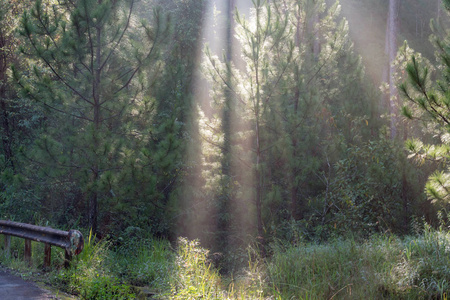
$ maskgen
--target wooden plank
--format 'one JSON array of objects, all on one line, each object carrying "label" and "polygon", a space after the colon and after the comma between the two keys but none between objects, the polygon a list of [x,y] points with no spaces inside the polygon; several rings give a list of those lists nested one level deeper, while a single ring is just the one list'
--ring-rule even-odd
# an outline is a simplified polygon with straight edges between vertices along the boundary
[{"label": "wooden plank", "polygon": [[10,253],[11,245],[11,236],[9,235],[4,235],[4,240],[5,246],[4,250],[7,258],[8,256],[9,258],[11,251]]},{"label": "wooden plank", "polygon": [[63,248],[71,247],[68,237],[69,232],[65,231],[57,230],[49,227],[45,227],[28,224],[9,221],[0,220],[0,234],[5,234],[35,241],[40,242],[47,243]]},{"label": "wooden plank", "polygon": [[25,248],[24,257],[25,261],[29,264],[31,264],[31,240],[27,239],[25,239]]},{"label": "wooden plank", "polygon": [[44,268],[49,268],[51,264],[51,245],[46,243],[45,245],[44,254],[45,252],[44,261]]},{"label": "wooden plank", "polygon": [[67,252],[67,248],[65,251],[65,255],[64,266],[66,269],[70,267],[70,262],[71,264],[72,257],[68,251]]}]

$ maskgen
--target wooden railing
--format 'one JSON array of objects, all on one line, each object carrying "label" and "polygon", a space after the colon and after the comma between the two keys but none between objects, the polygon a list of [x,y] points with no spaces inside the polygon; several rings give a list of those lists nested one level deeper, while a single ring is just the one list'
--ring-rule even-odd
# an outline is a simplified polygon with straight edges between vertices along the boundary
[{"label": "wooden railing", "polygon": [[44,253],[44,267],[49,267],[51,262],[51,246],[56,246],[65,249],[65,260],[64,264],[66,268],[68,267],[73,255],[78,255],[83,250],[84,242],[82,234],[77,230],[63,231],[51,228],[9,221],[0,220],[0,234],[5,235],[5,250],[8,256],[10,255],[11,241],[11,235],[25,239],[24,259],[29,263],[31,263],[31,241],[41,242],[45,244]]}]

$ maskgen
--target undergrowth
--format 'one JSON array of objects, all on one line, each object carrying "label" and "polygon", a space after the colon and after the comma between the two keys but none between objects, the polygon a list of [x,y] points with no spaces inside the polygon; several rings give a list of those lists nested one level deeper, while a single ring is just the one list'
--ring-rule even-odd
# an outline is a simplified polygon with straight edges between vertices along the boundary
[{"label": "undergrowth", "polygon": [[134,286],[146,286],[156,294],[156,299],[446,299],[450,289],[450,233],[442,227],[439,231],[426,225],[419,235],[400,238],[392,235],[376,235],[364,240],[353,238],[339,238],[322,244],[298,241],[295,245],[279,241],[271,244],[269,257],[264,259],[259,256],[256,248],[248,247],[248,266],[233,274],[223,275],[211,264],[208,251],[200,246],[199,242],[180,238],[174,250],[168,242],[150,239],[134,240],[115,248],[105,241],[95,242],[91,234],[88,238],[83,252],[73,260],[71,268],[62,269],[64,253],[58,250],[52,253],[53,264],[51,272],[42,272],[42,246],[33,246],[32,269],[21,258],[23,245],[18,238],[12,240],[11,248],[20,258],[0,254],[0,264],[19,271],[26,277],[44,276],[47,281],[60,289],[77,295],[82,299],[130,299],[142,297]]},{"label": "undergrowth", "polygon": [[132,239],[109,253],[107,262],[113,272],[131,284],[137,286],[145,286],[150,285],[154,291],[165,290],[169,288],[169,277],[167,276],[171,271],[175,255],[168,241],[149,239]]},{"label": "undergrowth", "polygon": [[326,244],[300,244],[296,246],[278,244],[274,245],[274,254],[267,266],[267,272],[272,291],[283,299],[446,299],[450,289],[450,234],[446,231],[436,231],[427,226],[420,237],[406,237],[402,239],[394,236],[376,235],[364,241],[357,241],[353,239],[337,239]]},{"label": "undergrowth", "polygon": [[130,285],[122,282],[116,275],[112,273],[105,262],[109,254],[108,243],[104,241],[96,242],[94,237],[90,234],[80,255],[76,256],[71,268],[66,269],[62,269],[51,278],[53,284],[57,285],[67,292],[78,295],[83,299],[134,299],[136,296]]}]

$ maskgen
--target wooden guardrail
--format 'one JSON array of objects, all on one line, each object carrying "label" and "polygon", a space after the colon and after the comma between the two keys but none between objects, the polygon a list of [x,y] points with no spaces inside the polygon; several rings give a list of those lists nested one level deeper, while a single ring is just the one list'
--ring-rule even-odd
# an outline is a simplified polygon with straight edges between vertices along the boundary
[{"label": "wooden guardrail", "polygon": [[9,221],[0,220],[0,234],[5,235],[5,252],[10,256],[11,236],[21,237],[25,239],[25,248],[24,255],[25,259],[29,264],[31,261],[31,241],[41,242],[45,244],[44,253],[44,267],[49,267],[51,262],[51,246],[56,246],[65,249],[65,259],[64,266],[68,267],[73,255],[78,255],[82,251],[84,244],[84,240],[82,234],[77,230],[64,231],[51,228]]}]

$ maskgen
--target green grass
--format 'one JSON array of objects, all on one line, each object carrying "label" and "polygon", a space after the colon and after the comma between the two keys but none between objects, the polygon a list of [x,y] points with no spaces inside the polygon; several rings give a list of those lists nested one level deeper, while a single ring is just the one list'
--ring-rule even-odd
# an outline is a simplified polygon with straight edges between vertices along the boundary
[{"label": "green grass", "polygon": [[352,239],[338,240],[332,241],[326,244],[305,244],[294,246],[286,246],[278,245],[274,246],[274,254],[267,266],[268,282],[271,287],[271,291],[283,299],[364,299],[444,299],[450,290],[450,262],[449,258],[450,246],[450,236],[448,232],[436,231],[426,228],[424,234],[418,237],[406,237],[402,239],[392,236],[374,236],[367,240],[358,242]]},{"label": "green grass", "polygon": [[[367,239],[339,238],[323,244],[300,242],[295,245],[280,242],[271,244],[271,256],[265,259],[260,258],[256,249],[248,248],[248,266],[229,276],[222,275],[211,264],[207,250],[202,248],[197,241],[180,239],[174,250],[168,242],[151,239],[133,240],[113,249],[106,241],[95,242],[92,236],[88,238],[83,253],[74,259],[72,268],[66,270],[62,268],[63,254],[54,250],[53,271],[45,273],[41,272],[43,258],[41,246],[34,246],[32,259],[34,267],[30,268],[20,259],[7,258],[1,254],[0,259],[1,264],[19,271],[26,276],[31,277],[41,273],[47,281],[65,291],[73,293],[84,299],[132,299],[139,296],[132,285],[145,286],[158,294],[157,299],[446,299],[450,289],[450,232],[443,230],[435,230],[426,225],[424,231],[418,236],[399,237],[388,235],[375,235]],[[23,244],[19,239],[13,239],[11,248],[21,254]]]},{"label": "green grass", "polygon": [[171,271],[175,255],[168,241],[152,239],[143,239],[139,240],[135,240],[120,247],[110,252],[106,260],[112,271],[131,284],[137,286],[151,286],[153,290],[164,290],[169,288],[169,278],[167,275]]},{"label": "green grass", "polygon": [[112,272],[105,261],[109,254],[109,244],[104,241],[96,242],[91,233],[85,243],[83,251],[73,260],[71,268],[67,269],[62,269],[55,272],[51,279],[53,284],[70,293],[78,295],[82,299],[133,299],[137,297],[129,284],[123,282],[117,275]]},{"label": "green grass", "polygon": [[284,299],[315,299],[346,298],[350,296],[355,299],[372,298],[383,293],[383,276],[378,275],[388,273],[391,269],[391,264],[399,258],[397,241],[386,238],[374,238],[369,241],[358,243],[353,240],[337,240],[324,245],[312,244],[299,245],[295,247],[275,246],[275,253],[268,265],[267,271],[272,289]]},{"label": "green grass", "polygon": [[[10,253],[8,256],[4,250],[4,235],[0,235],[0,264],[4,265],[13,270],[20,272],[24,276],[30,276],[34,273],[41,273],[44,266],[44,244],[37,242],[31,242],[31,265],[30,265],[24,261],[24,239],[11,236]],[[64,250],[57,247],[52,247],[51,258],[51,268],[55,269],[61,267],[64,262]]]},{"label": "green grass", "polygon": [[240,272],[237,276],[225,277],[220,276],[218,270],[213,267],[209,258],[209,251],[201,247],[198,241],[191,241],[179,237],[176,254],[176,258],[173,269],[170,275],[170,291],[161,293],[157,298],[162,299],[205,299],[209,300],[242,299],[265,299],[264,294],[264,282],[261,264],[257,261],[253,260],[256,254],[254,250],[249,247],[249,260],[248,267]]}]

